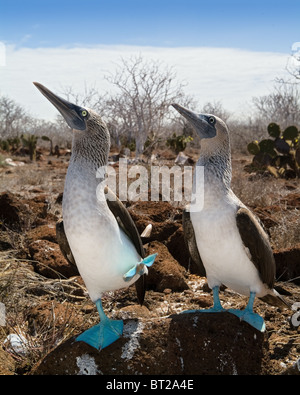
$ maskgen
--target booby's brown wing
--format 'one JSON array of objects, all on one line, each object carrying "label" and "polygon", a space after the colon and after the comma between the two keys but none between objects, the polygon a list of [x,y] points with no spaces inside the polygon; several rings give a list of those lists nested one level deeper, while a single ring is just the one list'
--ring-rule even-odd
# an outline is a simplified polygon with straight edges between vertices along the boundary
[{"label": "booby's brown wing", "polygon": [[251,255],[251,260],[259,272],[262,282],[268,285],[272,289],[274,286],[276,271],[275,261],[268,237],[258,219],[246,208],[240,207],[236,214],[236,221],[242,241],[246,248],[248,248]]},{"label": "booby's brown wing", "polygon": [[[145,253],[141,239],[135,224],[126,208],[123,204],[111,190],[106,186],[105,191],[107,199],[107,203],[109,208],[115,217],[119,225],[127,235],[132,241],[137,251],[142,258],[145,258]],[[142,275],[135,283],[136,289],[139,302],[142,306],[144,300],[146,285],[146,275]]]},{"label": "booby's brown wing", "polygon": [[76,263],[71,250],[65,233],[64,228],[63,220],[61,218],[56,224],[56,235],[59,246],[62,253],[66,260],[71,264],[76,266]]},{"label": "booby's brown wing", "polygon": [[183,227],[184,239],[188,249],[191,257],[194,263],[198,266],[199,274],[203,276],[206,276],[206,272],[201,258],[198,249],[195,237],[193,225],[190,218],[190,213],[188,209],[184,209],[182,218],[183,220]]}]

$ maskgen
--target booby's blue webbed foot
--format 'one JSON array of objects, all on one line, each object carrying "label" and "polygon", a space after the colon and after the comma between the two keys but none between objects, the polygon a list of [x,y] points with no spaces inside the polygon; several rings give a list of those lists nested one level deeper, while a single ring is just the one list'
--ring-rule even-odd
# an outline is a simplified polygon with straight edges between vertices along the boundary
[{"label": "booby's blue webbed foot", "polygon": [[90,345],[98,350],[103,349],[111,344],[117,340],[122,336],[123,328],[123,321],[113,321],[108,319],[107,322],[101,322],[87,330],[77,337],[75,341],[82,341]]},{"label": "booby's blue webbed foot", "polygon": [[185,313],[218,313],[228,311],[222,307],[219,297],[219,287],[217,286],[213,288],[213,296],[214,304],[212,308],[206,309],[201,309],[189,310],[182,312]]},{"label": "booby's blue webbed foot", "polygon": [[251,291],[249,301],[245,309],[243,310],[234,309],[230,309],[227,311],[239,317],[241,321],[242,320],[248,323],[253,327],[262,332],[264,332],[266,328],[265,325],[264,319],[258,314],[253,312],[253,305],[255,297],[255,293]]},{"label": "booby's blue webbed foot", "polygon": [[82,341],[90,345],[98,350],[100,350],[108,346],[117,340],[122,336],[123,330],[123,320],[110,320],[105,314],[103,310],[100,298],[96,303],[97,308],[100,318],[100,323],[92,327],[81,334],[76,338],[76,341]]},{"label": "booby's blue webbed foot", "polygon": [[157,255],[157,253],[150,255],[142,260],[140,263],[138,263],[131,268],[127,273],[125,273],[123,277],[126,282],[131,280],[137,273],[141,275],[143,275],[145,270],[145,266],[148,267],[152,266],[152,265],[154,262]]}]

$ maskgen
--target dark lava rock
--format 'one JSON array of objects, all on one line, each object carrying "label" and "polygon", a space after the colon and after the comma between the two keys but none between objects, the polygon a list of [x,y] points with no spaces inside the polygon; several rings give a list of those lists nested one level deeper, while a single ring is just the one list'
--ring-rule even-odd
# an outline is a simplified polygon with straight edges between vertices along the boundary
[{"label": "dark lava rock", "polygon": [[124,320],[124,332],[121,338],[103,350],[99,351],[82,342],[76,342],[74,338],[69,339],[51,352],[32,370],[31,374],[36,375],[197,375],[259,375],[268,373],[268,346],[267,335],[259,332],[244,322],[240,322],[238,318],[228,313],[212,313],[208,314],[190,313],[185,313],[157,319],[143,320]]},{"label": "dark lava rock", "polygon": [[172,256],[165,245],[157,241],[152,241],[154,242],[149,243],[146,249],[148,255],[156,253],[158,254],[153,265],[149,268],[149,272],[147,278],[147,284],[149,288],[159,292],[169,289],[179,292],[189,288],[186,281],[185,276],[185,270]]},{"label": "dark lava rock", "polygon": [[76,266],[72,265],[66,261],[61,252],[58,244],[51,242],[47,240],[36,240],[29,245],[29,252],[36,272],[48,278],[59,278],[60,274],[67,278],[78,275],[78,270]]},{"label": "dark lava rock", "polygon": [[300,243],[294,247],[291,248],[274,251],[274,255],[276,266],[276,276],[282,281],[292,281],[296,284],[300,285]]}]

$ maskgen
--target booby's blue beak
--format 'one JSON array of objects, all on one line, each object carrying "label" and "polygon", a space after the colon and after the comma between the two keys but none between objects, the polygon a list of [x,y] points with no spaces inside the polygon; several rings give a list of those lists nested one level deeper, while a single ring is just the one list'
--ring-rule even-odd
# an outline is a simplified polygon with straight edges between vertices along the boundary
[{"label": "booby's blue beak", "polygon": [[173,107],[184,117],[189,121],[194,128],[200,138],[201,139],[208,138],[212,138],[216,136],[216,130],[215,126],[216,120],[213,115],[205,114],[198,114],[192,111],[187,109],[184,107],[177,104],[172,104]]},{"label": "booby's blue beak", "polygon": [[64,118],[69,126],[73,129],[78,130],[85,131],[87,128],[86,121],[88,118],[88,111],[81,107],[71,103],[60,97],[56,95],[47,88],[40,83],[34,82],[34,84],[47,99],[54,105]]}]

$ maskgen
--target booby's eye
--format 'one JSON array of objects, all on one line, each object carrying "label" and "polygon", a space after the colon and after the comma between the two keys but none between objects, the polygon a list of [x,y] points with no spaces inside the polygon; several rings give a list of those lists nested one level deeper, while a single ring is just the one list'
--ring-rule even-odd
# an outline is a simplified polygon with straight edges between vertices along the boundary
[{"label": "booby's eye", "polygon": [[216,121],[214,117],[212,116],[211,115],[208,119],[208,122],[213,125],[215,122]]},{"label": "booby's eye", "polygon": [[81,113],[82,116],[85,117],[89,114],[88,113],[86,110],[83,110]]}]

